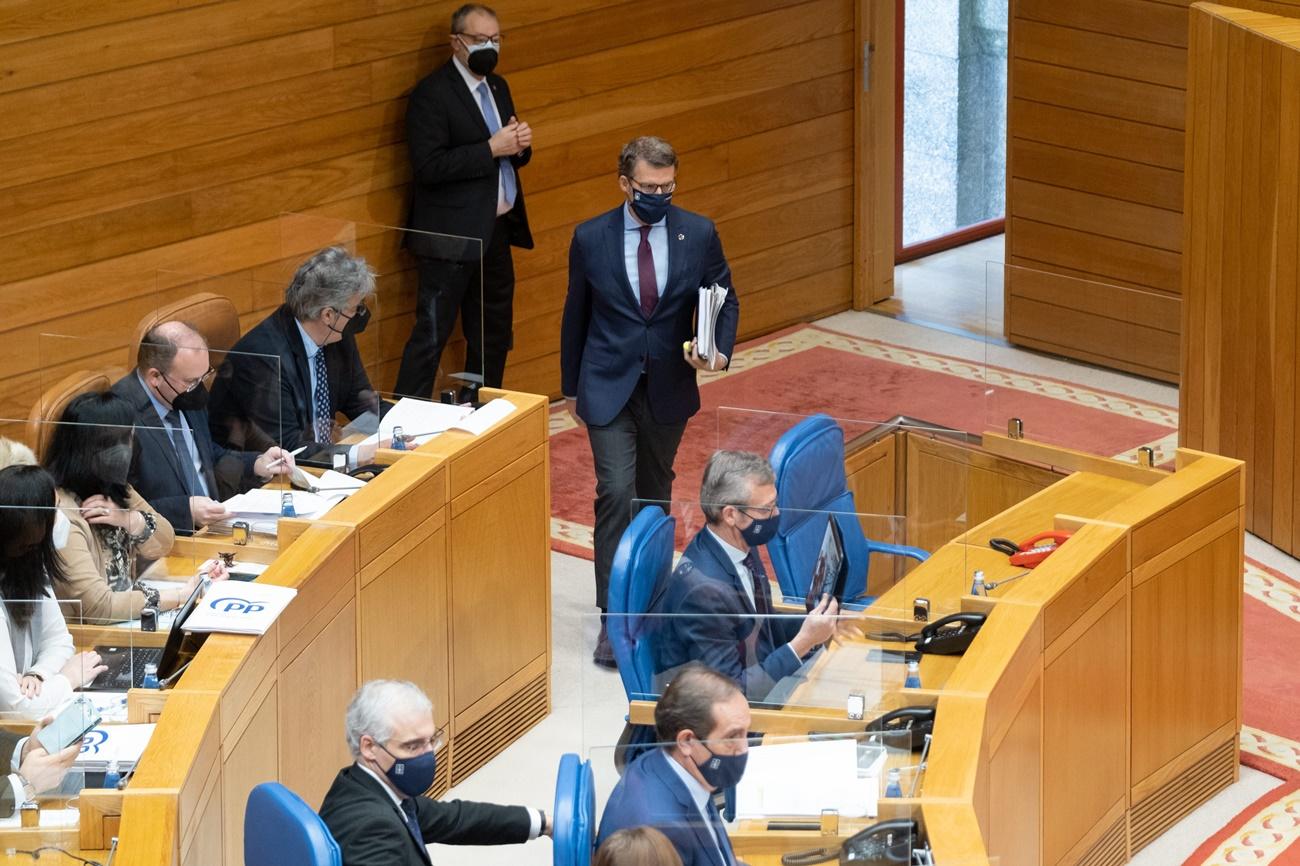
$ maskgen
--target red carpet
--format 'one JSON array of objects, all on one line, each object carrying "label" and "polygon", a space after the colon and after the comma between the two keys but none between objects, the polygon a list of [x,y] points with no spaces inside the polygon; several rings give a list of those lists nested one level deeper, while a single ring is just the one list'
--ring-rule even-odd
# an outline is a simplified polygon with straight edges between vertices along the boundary
[{"label": "red carpet", "polygon": [[[1173,409],[1050,379],[846,335],[811,326],[802,326],[741,346],[729,372],[701,379],[702,410],[689,422],[676,462],[675,499],[685,502],[697,500],[702,470],[710,455],[719,447],[767,453],[780,434],[806,416],[823,411],[841,420],[848,438],[900,414],[965,431],[1005,430],[1008,417],[1021,417],[1029,437],[1111,457],[1172,435],[1177,427]],[[590,559],[590,528],[593,522],[594,475],[586,432],[575,427],[561,405],[552,412],[552,455],[553,548]]]}]

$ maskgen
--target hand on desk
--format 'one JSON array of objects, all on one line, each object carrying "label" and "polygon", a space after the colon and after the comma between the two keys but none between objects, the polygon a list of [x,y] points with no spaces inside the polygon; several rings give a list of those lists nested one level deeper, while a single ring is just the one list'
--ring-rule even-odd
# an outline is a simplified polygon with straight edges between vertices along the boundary
[{"label": "hand on desk", "polygon": [[107,670],[107,666],[101,663],[101,657],[97,652],[89,651],[75,654],[64,666],[60,672],[68,681],[75,690],[90,683],[101,673]]},{"label": "hand on desk", "polygon": [[232,514],[224,505],[212,499],[202,496],[192,496],[189,501],[190,505],[190,512],[196,529],[205,526],[230,518]]},{"label": "hand on desk", "polygon": [[813,649],[824,644],[836,635],[839,609],[837,601],[828,594],[824,594],[818,605],[805,617],[798,633],[789,643],[801,659]]},{"label": "hand on desk", "polygon": [[277,446],[273,446],[257,458],[254,465],[254,472],[259,478],[268,479],[276,475],[291,475],[296,465],[293,454],[288,451]]},{"label": "hand on desk", "polygon": [[24,745],[17,771],[30,782],[37,792],[44,792],[53,790],[59,786],[80,752],[81,741],[77,741],[58,753],[50,755],[40,743],[36,735],[40,730],[53,721],[53,716],[46,716],[35,728]]}]

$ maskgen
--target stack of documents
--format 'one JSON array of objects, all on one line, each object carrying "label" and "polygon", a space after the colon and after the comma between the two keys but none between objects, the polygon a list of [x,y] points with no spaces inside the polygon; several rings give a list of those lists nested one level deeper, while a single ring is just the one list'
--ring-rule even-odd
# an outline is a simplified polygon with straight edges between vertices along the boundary
[{"label": "stack of documents", "polygon": [[449,429],[472,412],[470,407],[402,397],[380,420],[378,431],[366,439],[362,444],[376,444],[392,438],[394,427],[401,427],[404,436],[413,437],[413,445],[419,445],[430,440],[435,435]]},{"label": "stack of documents", "polygon": [[122,725],[102,725],[93,729],[85,735],[80,753],[74,763],[74,767],[88,773],[106,771],[110,762],[116,759],[120,773],[124,774],[134,767],[149,741],[155,728],[155,724],[126,724]]},{"label": "stack of documents", "polygon": [[228,525],[235,520],[244,520],[254,523],[274,520],[281,515],[283,493],[291,492],[295,514],[298,518],[318,519],[349,494],[342,493],[318,494],[306,491],[287,491],[275,488],[256,488],[245,493],[239,494],[221,503],[234,515],[222,524]]},{"label": "stack of documents", "polygon": [[483,405],[450,428],[469,433],[476,436],[481,434],[500,421],[507,417],[517,408],[505,398],[496,398]]},{"label": "stack of documents", "polygon": [[331,469],[325,471],[318,477],[295,467],[295,471],[291,478],[291,482],[294,486],[314,494],[319,494],[329,497],[345,498],[363,488],[366,482]]},{"label": "stack of documents", "polygon": [[708,287],[699,287],[698,292],[696,350],[699,356],[707,360],[711,360],[717,350],[716,339],[716,329],[718,317],[727,297],[728,289],[715,283]]},{"label": "stack of documents", "polygon": [[841,817],[876,817],[879,779],[884,756],[865,773],[859,773],[857,741],[851,737],[826,741],[785,743],[751,748],[744,776],[736,788],[736,817],[803,816],[818,816],[826,809],[836,809]]},{"label": "stack of documents", "polygon": [[214,584],[182,625],[185,632],[218,632],[259,635],[264,633],[296,595],[296,589],[253,582],[236,582],[225,581]]}]

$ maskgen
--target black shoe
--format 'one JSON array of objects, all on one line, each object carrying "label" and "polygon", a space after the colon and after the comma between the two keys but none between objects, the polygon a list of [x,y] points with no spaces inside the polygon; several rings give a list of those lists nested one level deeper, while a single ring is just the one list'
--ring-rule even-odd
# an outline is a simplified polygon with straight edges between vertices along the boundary
[{"label": "black shoe", "polygon": [[611,670],[617,669],[617,663],[607,633],[606,627],[602,624],[596,647],[593,653],[593,662],[599,667]]}]

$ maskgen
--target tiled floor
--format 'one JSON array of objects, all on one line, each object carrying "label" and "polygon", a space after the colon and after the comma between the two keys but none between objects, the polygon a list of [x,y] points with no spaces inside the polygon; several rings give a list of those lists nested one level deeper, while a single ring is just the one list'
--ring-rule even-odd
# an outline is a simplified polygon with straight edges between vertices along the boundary
[{"label": "tiled floor", "polygon": [[[567,751],[596,756],[593,765],[609,765],[608,750],[620,734],[626,706],[617,674],[596,669],[590,662],[590,647],[599,623],[594,615],[592,566],[587,560],[552,554],[553,714],[451,793],[451,797],[540,806],[550,811],[555,773],[560,755]],[[820,324],[841,331],[1066,380],[1173,406],[1177,401],[1176,388],[1040,355],[934,328],[863,312],[847,312],[823,320]],[[1132,862],[1146,866],[1177,866],[1220,825],[1279,782],[1271,777],[1243,767],[1240,780],[1152,844]],[[551,862],[551,842],[540,840],[522,846],[459,848],[432,845],[433,861],[441,866],[489,866],[542,866]],[[1251,538],[1251,554],[1293,574],[1300,573],[1300,564]],[[610,770],[602,770],[597,785],[601,804],[615,780]],[[908,316],[938,309],[928,297],[909,308]],[[949,319],[955,330],[969,330],[970,320]],[[970,261],[978,260],[987,253],[977,253]]]},{"label": "tiled floor", "polygon": [[896,266],[893,297],[871,307],[873,311],[911,322],[977,336],[987,336],[1000,339],[1003,332],[1002,264],[1004,260],[1004,234],[992,237]]}]

